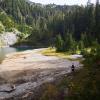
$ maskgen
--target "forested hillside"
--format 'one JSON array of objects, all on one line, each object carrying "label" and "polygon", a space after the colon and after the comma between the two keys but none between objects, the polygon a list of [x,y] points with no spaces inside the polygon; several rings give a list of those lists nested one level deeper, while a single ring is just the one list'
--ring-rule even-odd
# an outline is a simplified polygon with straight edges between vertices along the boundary
[{"label": "forested hillside", "polygon": [[[2,40],[14,40],[9,42],[11,47],[5,48],[0,48],[0,55],[1,59],[0,70],[0,99],[4,100],[3,95],[6,99],[6,97],[14,99],[18,98],[21,100],[62,100],[100,100],[100,7],[99,0],[96,0],[96,4],[89,3],[83,6],[75,5],[70,6],[66,5],[58,5],[52,4],[44,5],[37,3],[32,2],[28,0],[0,0],[0,47],[3,45]],[[24,47],[32,46],[32,48],[40,47],[43,49],[28,50],[24,52],[20,52],[20,49],[17,49],[21,46],[24,51]],[[10,51],[9,48],[15,49],[14,50],[15,53],[10,54],[6,56],[5,51]],[[9,92],[9,84],[15,84],[11,85],[11,89]],[[5,46],[9,46],[7,41]],[[50,47],[51,48],[43,48],[44,47]],[[11,48],[14,46],[16,46],[15,48]],[[34,99],[35,97],[39,99]],[[36,95],[34,94],[36,91]]]},{"label": "forested hillside", "polygon": [[[99,36],[100,28],[100,6],[98,2],[97,3],[96,5],[90,4],[92,5],[82,6],[76,6],[78,5],[69,6],[65,5],[63,6],[52,4],[46,5],[38,4],[31,2],[28,0],[0,0],[0,17],[6,19],[2,21],[0,18],[1,23],[0,25],[0,29],[2,32],[2,22],[5,27],[6,25],[6,29],[10,27],[12,27],[16,28],[23,33],[24,33],[22,36],[20,41],[19,42],[32,45],[52,45],[56,45],[58,49],[58,51],[65,51],[69,48],[74,48],[69,45],[74,43],[71,42],[74,42],[75,48],[77,44],[76,42],[80,43],[78,44],[80,48],[83,48],[83,46],[87,47],[92,45],[94,41],[96,41],[100,40],[100,34]],[[2,17],[2,13],[6,13],[4,14],[7,15],[7,18]],[[10,26],[9,24],[10,18],[11,19]],[[23,39],[23,35],[24,37],[26,39]],[[59,48],[59,44],[60,46],[62,48]],[[56,39],[57,41],[55,44]],[[69,46],[68,48],[65,47]],[[8,19],[9,17],[9,21]],[[69,44],[68,42],[69,40]]]}]

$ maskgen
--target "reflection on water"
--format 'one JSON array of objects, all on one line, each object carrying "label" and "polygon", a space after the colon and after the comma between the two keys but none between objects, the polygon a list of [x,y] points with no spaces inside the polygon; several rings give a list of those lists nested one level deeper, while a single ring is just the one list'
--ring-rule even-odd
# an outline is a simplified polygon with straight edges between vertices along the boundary
[{"label": "reflection on water", "polygon": [[21,51],[31,49],[33,49],[28,47],[19,48],[7,47],[4,48],[0,48],[0,63],[5,57],[5,55],[9,53]]},{"label": "reflection on water", "polygon": [[0,61],[2,61],[5,57],[5,55],[9,53],[16,52],[18,50],[15,48],[10,47],[6,47],[4,48],[0,48]]}]

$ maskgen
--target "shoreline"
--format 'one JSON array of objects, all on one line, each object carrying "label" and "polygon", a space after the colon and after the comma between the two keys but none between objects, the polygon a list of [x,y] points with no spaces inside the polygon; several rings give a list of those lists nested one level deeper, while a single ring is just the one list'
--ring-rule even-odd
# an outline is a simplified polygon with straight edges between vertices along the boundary
[{"label": "shoreline", "polygon": [[23,52],[12,53],[12,54],[7,55],[7,56],[0,66],[0,79],[1,77],[0,84],[0,90],[3,89],[8,90],[9,88],[9,84],[15,84],[16,86],[16,90],[11,93],[0,92],[0,97],[2,97],[5,99],[3,100],[9,99],[13,97],[20,96],[27,93],[27,90],[34,91],[33,95],[34,94],[36,89],[40,87],[42,85],[46,83],[52,82],[53,81],[62,76],[66,74],[66,75],[71,72],[71,68],[70,67],[72,64],[73,62],[75,65],[77,70],[80,69],[81,64],[80,63],[79,61],[72,61],[53,56],[46,56],[42,55],[39,51],[46,49],[44,48],[41,49],[27,50]]},{"label": "shoreline", "polygon": [[0,46],[0,48],[4,48],[9,47],[11,46]]}]

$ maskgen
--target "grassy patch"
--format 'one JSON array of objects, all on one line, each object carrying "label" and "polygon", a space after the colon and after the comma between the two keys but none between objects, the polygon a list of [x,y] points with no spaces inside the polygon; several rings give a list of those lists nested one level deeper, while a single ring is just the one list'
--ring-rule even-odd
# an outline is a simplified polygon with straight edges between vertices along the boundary
[{"label": "grassy patch", "polygon": [[46,49],[41,51],[42,54],[46,56],[55,56],[63,58],[70,58],[70,54],[67,52],[56,52],[56,49],[54,48],[48,48]]},{"label": "grassy patch", "polygon": [[[80,60],[80,58],[75,59],[70,56],[72,55],[71,52],[56,52],[56,49],[54,48],[50,48],[50,47],[46,49],[41,51],[42,54],[46,56],[55,56],[65,59],[73,60],[77,61],[75,60]],[[78,50],[76,54],[79,54],[81,52],[79,51]]]}]

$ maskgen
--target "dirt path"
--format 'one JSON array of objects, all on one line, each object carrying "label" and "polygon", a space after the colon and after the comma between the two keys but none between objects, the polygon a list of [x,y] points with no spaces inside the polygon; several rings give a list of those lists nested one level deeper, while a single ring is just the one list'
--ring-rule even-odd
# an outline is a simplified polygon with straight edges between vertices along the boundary
[{"label": "dirt path", "polygon": [[55,78],[70,72],[70,67],[73,62],[77,67],[75,68],[79,68],[79,64],[80,65],[78,61],[71,61],[63,59],[56,57],[51,57],[45,56],[37,52],[41,50],[42,49],[34,49],[36,50],[27,51],[23,52],[15,53],[8,55],[7,56],[5,60],[4,60],[0,66],[0,91],[7,90],[9,90],[9,84],[15,84],[16,86],[16,90],[11,93],[0,92],[0,98],[2,98],[1,100],[4,98],[10,98],[14,96],[18,96],[22,94],[27,93],[27,91],[32,90],[33,90],[37,87],[38,87],[44,83],[49,82],[55,80]]}]

